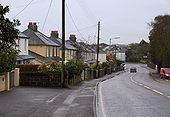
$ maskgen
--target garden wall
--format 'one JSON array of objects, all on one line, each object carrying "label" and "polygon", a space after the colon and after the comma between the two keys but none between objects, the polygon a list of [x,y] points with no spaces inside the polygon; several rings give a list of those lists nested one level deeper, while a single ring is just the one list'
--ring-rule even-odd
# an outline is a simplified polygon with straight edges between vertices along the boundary
[{"label": "garden wall", "polygon": [[21,72],[20,75],[20,86],[28,86],[43,87],[60,87],[61,85],[61,75],[58,73],[50,73],[34,72]]}]

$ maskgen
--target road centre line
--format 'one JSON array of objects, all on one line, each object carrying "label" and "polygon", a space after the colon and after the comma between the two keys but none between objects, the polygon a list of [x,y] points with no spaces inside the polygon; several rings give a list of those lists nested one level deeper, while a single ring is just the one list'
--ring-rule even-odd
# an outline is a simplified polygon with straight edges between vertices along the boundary
[{"label": "road centre line", "polygon": [[151,90],[161,95],[165,95],[164,94],[154,89]]},{"label": "road centre line", "polygon": [[135,75],[134,75],[130,77],[130,80],[134,83],[143,87],[156,93],[166,97],[170,99],[170,96],[168,96],[161,92],[150,87],[135,81],[133,78]]},{"label": "road centre line", "polygon": [[170,99],[170,96],[168,96],[166,97]]}]

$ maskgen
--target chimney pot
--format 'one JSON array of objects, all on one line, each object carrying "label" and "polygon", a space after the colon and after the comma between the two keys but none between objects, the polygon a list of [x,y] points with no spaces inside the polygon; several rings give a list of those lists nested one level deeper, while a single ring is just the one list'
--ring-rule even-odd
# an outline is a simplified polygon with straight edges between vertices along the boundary
[{"label": "chimney pot", "polygon": [[51,37],[59,38],[59,34],[58,31],[51,31]]},{"label": "chimney pot", "polygon": [[69,40],[70,39],[72,42],[76,42],[76,35],[74,34],[70,34]]},{"label": "chimney pot", "polygon": [[29,22],[28,29],[30,29],[36,32],[37,32],[38,27],[35,21],[34,23],[30,22]]}]

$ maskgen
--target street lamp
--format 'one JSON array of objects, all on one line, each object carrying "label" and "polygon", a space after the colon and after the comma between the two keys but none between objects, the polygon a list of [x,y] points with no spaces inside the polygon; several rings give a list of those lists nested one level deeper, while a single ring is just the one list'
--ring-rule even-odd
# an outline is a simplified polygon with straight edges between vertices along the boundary
[{"label": "street lamp", "polygon": [[110,44],[109,49],[109,53],[111,53],[111,40],[114,39],[120,39],[120,36],[117,36],[113,38],[110,38],[110,42],[109,46]]}]

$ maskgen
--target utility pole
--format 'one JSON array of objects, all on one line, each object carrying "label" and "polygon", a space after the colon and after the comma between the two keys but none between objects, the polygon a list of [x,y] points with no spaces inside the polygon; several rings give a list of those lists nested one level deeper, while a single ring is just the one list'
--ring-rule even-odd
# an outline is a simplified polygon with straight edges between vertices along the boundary
[{"label": "utility pole", "polygon": [[96,66],[98,69],[98,64],[99,60],[98,62],[99,54],[99,45],[100,33],[100,20],[98,23],[98,30],[97,43],[97,55]]},{"label": "utility pole", "polygon": [[65,0],[62,0],[62,68],[61,79],[61,83],[62,87],[65,87],[66,83],[65,85],[66,81],[65,83]]}]

